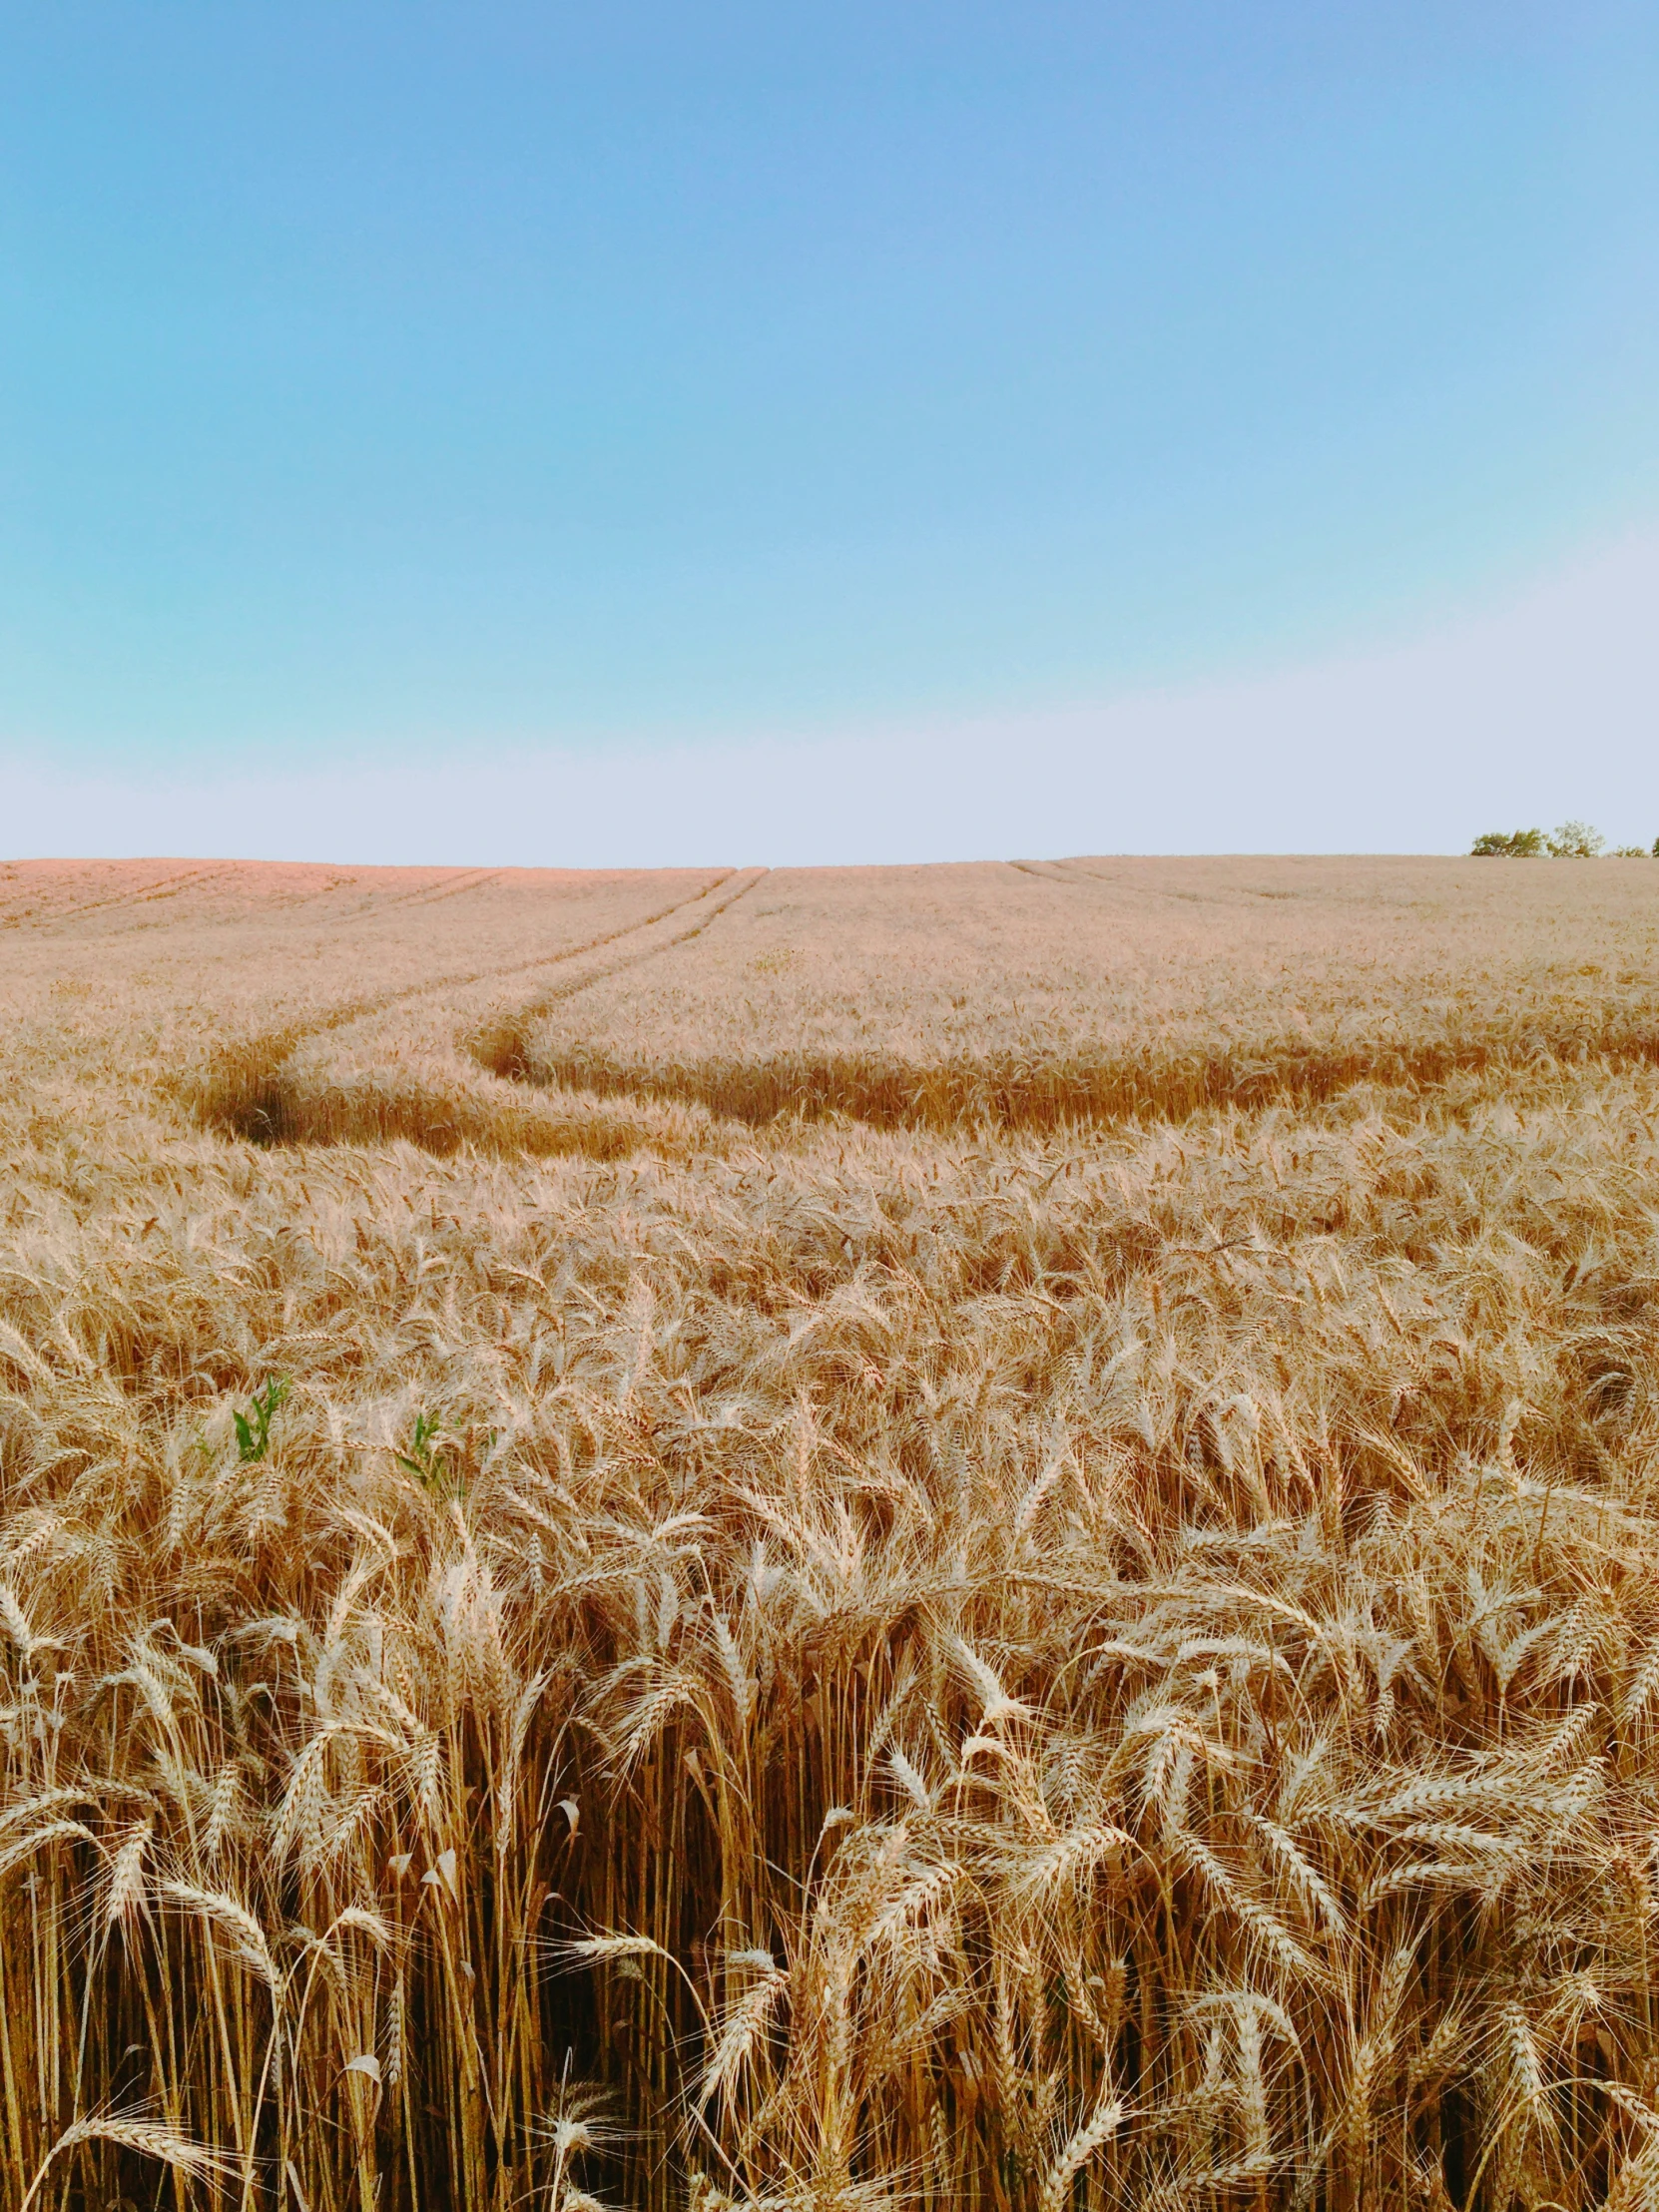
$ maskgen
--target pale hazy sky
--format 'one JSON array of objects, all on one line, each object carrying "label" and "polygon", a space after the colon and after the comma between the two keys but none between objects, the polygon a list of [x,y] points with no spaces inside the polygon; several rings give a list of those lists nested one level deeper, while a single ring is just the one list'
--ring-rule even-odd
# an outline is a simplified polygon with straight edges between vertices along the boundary
[{"label": "pale hazy sky", "polygon": [[141,776],[21,769],[12,798],[37,852],[132,852],[483,864],[833,863],[1093,851],[1463,850],[1475,831],[1589,819],[1617,842],[1650,845],[1659,834],[1659,532],[1635,537],[1491,611],[1386,651],[1310,662],[1275,674],[1139,693],[1047,715],[956,718],[756,742],[467,755],[408,764],[302,764]]},{"label": "pale hazy sky", "polygon": [[1091,849],[1459,849],[1477,829],[1585,815],[1621,840],[1659,834],[1659,13],[1651,5],[1218,0],[1139,4],[560,4],[59,0],[0,10],[0,848],[522,862],[863,859]]}]

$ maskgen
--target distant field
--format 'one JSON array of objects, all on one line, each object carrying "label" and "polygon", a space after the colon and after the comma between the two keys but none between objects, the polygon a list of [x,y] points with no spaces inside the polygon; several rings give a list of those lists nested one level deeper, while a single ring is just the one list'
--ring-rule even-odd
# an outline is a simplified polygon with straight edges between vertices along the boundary
[{"label": "distant field", "polygon": [[1120,2207],[1644,2206],[1659,2199],[1659,861],[1074,860],[906,869],[610,872],[43,862],[0,868],[6,1220],[0,1234],[0,2157],[12,2205],[61,2141],[36,2204],[226,2202],[323,2212],[490,2206]]}]

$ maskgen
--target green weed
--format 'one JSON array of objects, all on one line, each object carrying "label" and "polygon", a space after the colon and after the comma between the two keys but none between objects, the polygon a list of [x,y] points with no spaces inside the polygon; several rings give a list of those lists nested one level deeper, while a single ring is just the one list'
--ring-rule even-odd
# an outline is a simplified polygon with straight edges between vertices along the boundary
[{"label": "green weed", "polygon": [[234,1416],[241,1463],[246,1464],[264,1460],[268,1453],[272,1420],[289,1393],[290,1383],[286,1377],[276,1376],[268,1380],[263,1388],[252,1393],[250,1415],[239,1411]]}]

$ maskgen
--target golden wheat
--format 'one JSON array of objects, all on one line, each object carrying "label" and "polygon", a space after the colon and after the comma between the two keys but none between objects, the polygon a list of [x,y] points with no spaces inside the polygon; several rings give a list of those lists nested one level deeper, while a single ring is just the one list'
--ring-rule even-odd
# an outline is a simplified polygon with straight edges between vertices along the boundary
[{"label": "golden wheat", "polygon": [[1261,861],[651,878],[139,866],[9,870],[0,1300],[0,2098],[5,2202],[227,2199],[249,2207],[771,2206],[1638,2205],[1653,2193],[1659,1722],[1659,1126],[1651,891],[1635,866]]}]

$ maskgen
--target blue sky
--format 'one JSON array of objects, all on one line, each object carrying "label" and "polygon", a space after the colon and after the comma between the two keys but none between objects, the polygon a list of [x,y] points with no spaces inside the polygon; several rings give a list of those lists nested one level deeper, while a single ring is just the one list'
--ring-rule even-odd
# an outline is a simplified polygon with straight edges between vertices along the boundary
[{"label": "blue sky", "polygon": [[[182,796],[276,777],[296,795],[292,818],[260,833],[273,851],[397,833],[399,790],[568,762],[618,805],[662,762],[768,752],[778,804],[753,834],[782,843],[829,746],[950,748],[952,731],[1071,727],[1098,782],[1112,716],[1155,694],[1224,700],[1320,666],[1371,666],[1463,622],[1471,635],[1604,558],[1640,560],[1659,519],[1659,14],[1649,6],[1184,0],[1145,4],[679,5],[56,0],[50,9],[0,6],[0,749],[43,814],[0,827],[7,849],[33,849],[80,787]],[[1316,840],[1361,846],[1369,813],[1337,747]],[[1629,652],[1628,729],[1655,704],[1642,619],[1599,654]],[[351,772],[363,797],[352,821],[308,819],[305,780]],[[1633,741],[1606,803],[1659,813],[1648,747]],[[630,857],[560,824],[544,857]],[[245,848],[208,810],[178,847]],[[1135,834],[1166,849],[1183,843],[1175,805]],[[1098,844],[1057,807],[1048,848]],[[1423,848],[1465,836],[1424,808]],[[1488,744],[1464,712],[1445,744]]]}]

